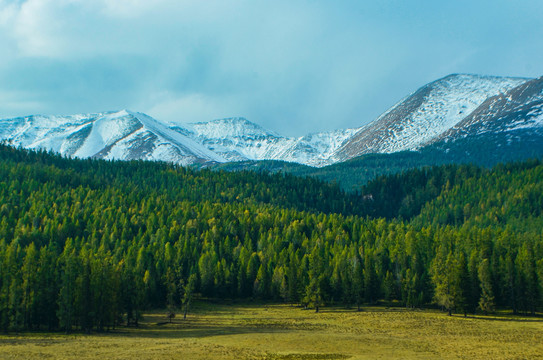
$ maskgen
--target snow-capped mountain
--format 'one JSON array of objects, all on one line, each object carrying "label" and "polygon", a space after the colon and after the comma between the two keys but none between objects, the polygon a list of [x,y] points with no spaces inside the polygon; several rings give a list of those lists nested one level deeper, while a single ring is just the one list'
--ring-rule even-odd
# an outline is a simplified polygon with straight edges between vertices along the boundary
[{"label": "snow-capped mountain", "polygon": [[312,166],[320,167],[337,162],[335,159],[334,154],[352,135],[356,133],[357,129],[342,129],[329,132],[312,133],[296,139],[293,145],[280,154],[279,158],[285,161],[296,162]]},{"label": "snow-capped mountain", "polygon": [[193,133],[195,139],[213,151],[218,153],[230,161],[256,160],[265,159],[275,159],[282,150],[291,146],[291,139],[283,137],[277,134],[267,130],[258,125],[251,122],[244,118],[226,118],[205,122],[193,123],[186,125]]},{"label": "snow-capped mountain", "polygon": [[183,125],[160,122],[144,114],[126,110],[86,115],[58,116],[31,116],[0,120],[0,139],[13,145],[28,148],[42,148],[58,152],[66,156],[129,160],[136,159],[168,161],[184,165],[220,163],[234,161],[261,160],[279,160],[319,167],[344,161],[363,154],[374,153],[391,153],[404,150],[417,150],[431,146],[441,151],[450,149],[457,153],[467,144],[473,149],[475,138],[489,150],[515,140],[517,148],[529,136],[529,143],[540,149],[543,139],[543,78],[532,79],[466,75],[450,75],[422,87],[395,105],[370,124],[358,128],[311,134],[299,138],[286,137],[268,130],[243,118],[228,118]]},{"label": "snow-capped mountain", "polygon": [[192,131],[196,140],[230,161],[259,160],[280,160],[300,163],[312,166],[321,166],[330,163],[330,157],[356,130],[352,129],[338,130],[330,132],[316,133],[297,138],[285,137],[265,129],[258,125],[251,122],[244,118],[229,118],[212,121],[188,124],[187,128]]},{"label": "snow-capped mountain", "polygon": [[11,145],[34,149],[47,149],[71,157],[129,160],[139,159],[168,161],[184,165],[249,160],[280,160],[297,162],[315,166],[326,164],[330,154],[337,149],[355,130],[340,130],[328,133],[319,133],[297,138],[289,138],[276,134],[242,118],[230,118],[190,124],[184,126],[160,122],[144,114],[124,110],[120,111],[83,115],[59,116],[43,116],[39,115],[0,120],[0,139],[6,141]]},{"label": "snow-capped mountain", "polygon": [[373,122],[360,128],[334,155],[339,162],[364,154],[373,153],[389,153],[406,150],[414,150],[437,137],[457,124],[469,115],[488,98],[508,91],[524,83],[529,79],[515,78],[453,74],[428,84],[422,87],[392,107]]},{"label": "snow-capped mountain", "polygon": [[226,160],[190,138],[158,121],[144,114],[124,110],[122,111],[92,114],[88,115],[58,116],[31,116],[0,120],[0,138],[13,145],[34,149],[45,149],[54,151],[63,155],[82,158],[95,158],[129,160],[139,159],[168,161],[185,165],[210,161],[222,162]]}]

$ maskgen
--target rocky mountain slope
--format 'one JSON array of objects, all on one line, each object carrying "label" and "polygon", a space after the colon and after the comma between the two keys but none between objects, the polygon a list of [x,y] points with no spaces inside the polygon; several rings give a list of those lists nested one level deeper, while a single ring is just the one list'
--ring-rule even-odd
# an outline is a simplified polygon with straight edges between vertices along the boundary
[{"label": "rocky mountain slope", "polygon": [[469,115],[452,127],[433,140],[432,142],[442,141],[449,142],[460,138],[471,137],[479,137],[491,133],[497,134],[500,133],[511,140],[517,132],[529,130],[536,132],[543,130],[543,76],[541,78],[530,80],[507,92],[495,96],[488,99]]},{"label": "rocky mountain slope", "polygon": [[468,116],[489,98],[506,92],[526,82],[527,79],[454,74],[425,85],[395,105],[374,121],[367,125],[360,128],[334,155],[339,162],[365,154],[374,153],[391,153],[399,151],[414,150],[438,137]]}]

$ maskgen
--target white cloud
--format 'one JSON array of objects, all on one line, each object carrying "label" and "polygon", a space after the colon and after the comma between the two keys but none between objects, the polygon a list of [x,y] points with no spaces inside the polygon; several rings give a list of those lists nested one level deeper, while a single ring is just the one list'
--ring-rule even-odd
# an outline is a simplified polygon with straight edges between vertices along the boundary
[{"label": "white cloud", "polygon": [[52,56],[63,52],[63,18],[55,15],[54,7],[64,2],[62,1],[57,2],[49,0],[29,0],[21,5],[14,17],[14,33],[20,53],[24,56]]},{"label": "white cloud", "polygon": [[205,121],[231,116],[242,116],[227,109],[234,109],[235,99],[215,98],[199,93],[180,95],[176,95],[166,93],[155,95],[153,102],[156,103],[148,108],[141,110],[158,119],[181,124],[185,123]]},{"label": "white cloud", "polygon": [[92,57],[123,55],[130,54],[149,57],[158,56],[165,57],[170,50],[180,47],[201,45],[200,39],[223,38],[231,31],[216,32],[221,23],[228,19],[232,6],[236,2],[212,1],[201,2],[185,0],[181,1],[163,0],[148,1],[140,0],[29,0],[19,3],[8,2],[0,0],[0,24],[6,23],[6,30],[16,44],[20,56],[53,58],[58,59],[78,59]]},{"label": "white cloud", "polygon": [[101,0],[102,12],[105,16],[116,17],[126,19],[132,19],[140,17],[157,8],[163,6],[166,1],[162,0],[155,0],[151,1],[147,0]]},{"label": "white cloud", "polygon": [[5,0],[0,0],[0,26],[4,26],[9,25],[9,24],[13,18],[16,13],[17,9],[17,5],[16,3]]}]

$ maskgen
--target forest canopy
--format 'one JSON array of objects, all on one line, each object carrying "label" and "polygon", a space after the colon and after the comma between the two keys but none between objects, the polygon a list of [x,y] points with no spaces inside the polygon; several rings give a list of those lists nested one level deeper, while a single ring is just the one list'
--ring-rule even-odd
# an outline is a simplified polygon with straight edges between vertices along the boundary
[{"label": "forest canopy", "polygon": [[379,177],[353,193],[346,193],[337,186],[314,179],[282,174],[194,170],[166,163],[69,159],[41,151],[36,152],[0,145],[0,329],[11,331],[31,329],[99,331],[122,324],[137,324],[144,309],[182,306],[195,292],[210,298],[255,299],[289,302],[315,308],[330,304],[358,307],[380,301],[393,301],[408,307],[440,306],[452,313],[492,312],[498,307],[531,314],[543,308],[543,164],[538,160],[500,165],[487,169],[469,165],[430,167]]}]

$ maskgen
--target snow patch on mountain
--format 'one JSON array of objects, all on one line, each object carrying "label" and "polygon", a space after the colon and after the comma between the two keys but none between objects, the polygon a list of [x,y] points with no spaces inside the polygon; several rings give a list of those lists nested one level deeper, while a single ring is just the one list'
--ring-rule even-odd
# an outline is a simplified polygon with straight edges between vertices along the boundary
[{"label": "snow patch on mountain", "polygon": [[224,158],[197,143],[192,139],[178,132],[173,130],[169,127],[149,116],[142,113],[129,112],[129,114],[136,118],[150,131],[164,140],[177,146],[181,152],[186,152],[201,158],[221,162],[227,161]]},{"label": "snow patch on mountain", "polygon": [[108,114],[104,116],[101,116],[94,120],[90,132],[82,145],[74,154],[74,156],[82,158],[93,157],[101,150],[111,145],[132,133],[137,128],[141,127],[137,120],[132,117],[125,111],[121,111],[122,112]]},{"label": "snow patch on mountain", "polygon": [[[411,117],[406,128],[413,132],[417,127],[423,130],[423,136],[406,142],[406,146],[411,147],[419,145],[427,140],[440,134],[455,125],[472,112],[489,97],[505,92],[527,81],[527,79],[499,77],[466,75],[452,75],[432,83],[432,90],[424,103]],[[407,131],[402,138],[409,138],[411,132]],[[392,149],[398,146],[394,145]]]}]

